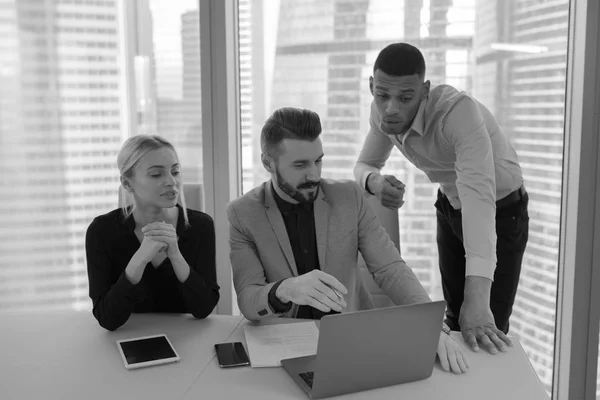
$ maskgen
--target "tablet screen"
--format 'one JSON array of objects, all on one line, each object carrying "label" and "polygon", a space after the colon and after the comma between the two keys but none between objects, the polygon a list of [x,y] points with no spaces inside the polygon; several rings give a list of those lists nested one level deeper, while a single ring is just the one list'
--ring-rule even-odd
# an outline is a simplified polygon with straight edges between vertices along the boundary
[{"label": "tablet screen", "polygon": [[122,349],[125,358],[128,364],[135,364],[164,359],[173,358],[178,357],[165,336],[157,336],[148,338],[136,339],[129,341],[123,341],[119,343]]}]

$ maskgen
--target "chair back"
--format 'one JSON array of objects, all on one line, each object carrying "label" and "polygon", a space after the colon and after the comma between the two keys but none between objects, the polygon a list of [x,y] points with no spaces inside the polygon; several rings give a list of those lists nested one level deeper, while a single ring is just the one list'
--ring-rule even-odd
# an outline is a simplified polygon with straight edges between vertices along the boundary
[{"label": "chair back", "polygon": [[[367,202],[390,237],[390,238],[400,253],[400,238],[399,225],[398,210],[392,210],[382,206],[379,200],[374,195],[365,194]],[[362,256],[359,253],[359,276],[365,284],[376,308],[385,307],[394,305],[392,301],[378,286],[373,279]]]}]

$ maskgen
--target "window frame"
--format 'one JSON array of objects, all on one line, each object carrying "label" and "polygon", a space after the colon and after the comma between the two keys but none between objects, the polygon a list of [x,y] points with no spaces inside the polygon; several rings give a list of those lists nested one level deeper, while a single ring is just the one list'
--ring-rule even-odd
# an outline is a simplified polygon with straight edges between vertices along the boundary
[{"label": "window frame", "polygon": [[600,18],[600,6],[596,0],[570,0],[565,109],[565,130],[559,259],[559,270],[553,382],[553,399],[596,399],[599,327],[600,319],[600,292],[592,290],[600,284],[600,271],[592,267],[600,264],[600,206],[597,200],[600,196],[600,166],[599,162],[600,146],[599,116],[594,112],[600,108],[600,53],[598,49],[600,34],[597,23]]},{"label": "window frame", "polygon": [[229,259],[229,225],[226,213],[226,205],[242,193],[241,158],[241,144],[239,70],[237,15],[237,0],[199,0],[200,22],[201,68],[202,137],[203,165],[206,206],[205,211],[213,217],[215,225],[217,278],[220,288],[220,299],[216,309],[218,314],[231,315],[233,311],[235,294],[232,283],[232,272]]}]

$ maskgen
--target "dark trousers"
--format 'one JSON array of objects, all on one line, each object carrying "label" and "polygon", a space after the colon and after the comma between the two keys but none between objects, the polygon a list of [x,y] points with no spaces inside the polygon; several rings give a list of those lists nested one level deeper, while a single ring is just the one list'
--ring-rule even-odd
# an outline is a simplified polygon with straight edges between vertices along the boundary
[{"label": "dark trousers", "polygon": [[[517,290],[523,256],[528,239],[529,219],[527,208],[529,199],[527,193],[523,191],[514,203],[497,206],[496,213],[497,251],[497,264],[491,289],[490,306],[497,328],[505,333],[509,331],[509,318],[511,314]],[[451,205],[445,195],[438,191],[438,198],[435,204],[437,211],[437,241],[439,257],[439,266],[441,275],[443,294],[447,304],[445,323],[453,330],[460,330],[459,322],[459,316],[464,297],[465,275],[465,254],[462,231],[462,215],[460,210],[455,210]]]}]

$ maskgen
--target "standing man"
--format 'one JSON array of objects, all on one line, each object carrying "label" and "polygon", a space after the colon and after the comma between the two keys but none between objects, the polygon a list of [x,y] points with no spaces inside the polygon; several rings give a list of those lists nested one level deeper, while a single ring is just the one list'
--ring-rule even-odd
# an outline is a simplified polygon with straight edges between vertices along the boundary
[{"label": "standing man", "polygon": [[370,129],[354,169],[355,178],[366,191],[376,196],[386,208],[399,208],[403,205],[404,184],[391,175],[379,174],[394,146],[432,181],[440,184],[435,205],[437,212],[437,241],[443,292],[447,304],[446,323],[454,330],[461,330],[465,340],[475,352],[481,345],[490,352],[505,351],[510,342],[506,335],[518,284],[522,260],[528,238],[528,199],[516,153],[504,132],[488,109],[472,97],[446,84],[430,88],[430,82],[425,80],[425,64],[422,52],[408,43],[396,43],[388,46],[380,52],[375,62],[373,75],[370,79],[370,89],[373,96],[370,113]]}]

